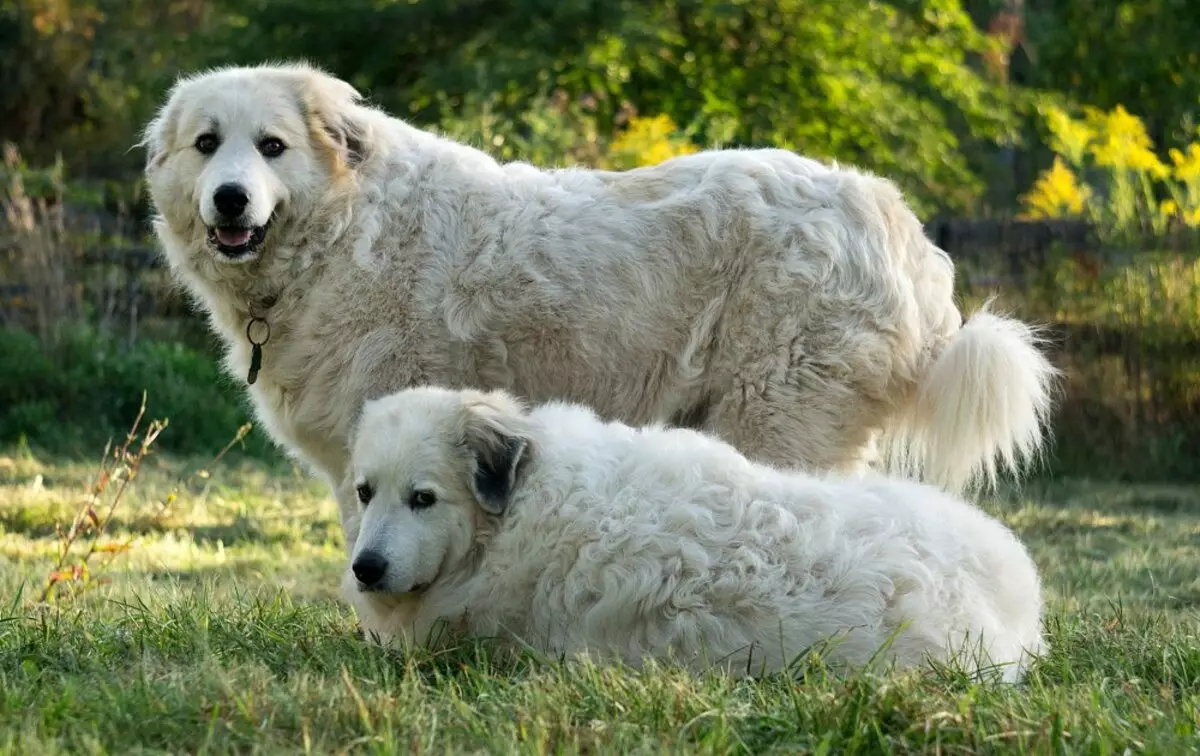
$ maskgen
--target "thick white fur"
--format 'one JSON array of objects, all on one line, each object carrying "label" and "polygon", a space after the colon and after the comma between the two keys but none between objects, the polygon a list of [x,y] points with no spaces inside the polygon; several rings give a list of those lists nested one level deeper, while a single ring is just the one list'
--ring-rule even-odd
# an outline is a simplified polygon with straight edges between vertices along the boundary
[{"label": "thick white fur", "polygon": [[1029,325],[990,313],[986,307],[969,320],[928,367],[908,403],[902,407],[882,442],[890,473],[939,482],[950,491],[962,490],[981,482],[995,485],[1000,469],[1019,470],[1022,461],[1034,458],[1041,448],[1044,424],[1051,406],[1050,389],[1058,373],[1034,347],[1042,339]]},{"label": "thick white fur", "polygon": [[[773,149],[709,151],[622,173],[506,164],[363,105],[352,86],[303,65],[221,69],[181,80],[146,131],[147,175],[158,214],[155,227],[170,266],[204,309],[227,346],[226,368],[243,381],[252,355],[246,333],[252,308],[271,325],[262,374],[249,391],[261,423],[276,441],[334,485],[346,472],[349,433],[364,400],[423,383],[507,390],[532,401],[571,400],[631,424],[662,421],[711,430],[756,460],[810,470],[862,470],[882,433],[890,462],[954,491],[990,474],[997,461],[1013,468],[1041,446],[1052,370],[1020,323],[982,313],[963,326],[952,296],[953,268],[946,254],[931,244],[897,189],[886,180]],[[253,215],[274,218],[258,253],[233,262],[222,258],[206,240],[208,194],[231,176],[251,186]],[[279,136],[289,147],[279,158],[266,159],[252,147],[263,136]],[[221,134],[221,148],[206,158],[192,145],[206,129]],[[340,501],[344,519],[354,502]]]},{"label": "thick white fur", "polygon": [[[636,666],[649,657],[672,659],[695,668],[718,664],[737,674],[778,671],[814,644],[833,639],[826,656],[836,664],[862,665],[875,655],[907,667],[955,658],[969,671],[1002,667],[1002,679],[1017,681],[1032,658],[1043,652],[1041,584],[1035,565],[1014,533],[975,507],[927,485],[889,479],[818,477],[751,463],[730,445],[693,430],[605,423],[584,407],[552,402],[526,412],[504,392],[454,391],[423,386],[369,402],[354,441],[351,487],[366,484],[375,493],[361,512],[361,529],[352,558],[381,554],[389,564],[381,591],[360,591],[350,570],[343,585],[367,629],[388,643],[428,642],[444,622],[471,635],[505,638],[547,653],[615,658]],[[490,501],[476,495],[479,462],[514,438],[522,442],[500,467],[517,471]],[[434,492],[438,502],[420,510],[408,506],[413,490]]]}]

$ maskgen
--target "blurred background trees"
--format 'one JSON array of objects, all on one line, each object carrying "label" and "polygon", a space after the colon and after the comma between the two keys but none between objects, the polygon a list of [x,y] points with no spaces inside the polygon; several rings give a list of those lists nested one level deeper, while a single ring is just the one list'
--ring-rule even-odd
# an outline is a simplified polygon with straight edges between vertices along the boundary
[{"label": "blurred background trees", "polygon": [[656,119],[664,143],[697,145],[777,146],[864,166],[897,179],[923,215],[1009,212],[1050,159],[1040,104],[1086,104],[1109,110],[1119,105],[1143,119],[1154,144],[1165,150],[1192,141],[1200,97],[1200,18],[1188,0],[1101,1],[997,0],[660,0],[68,0],[3,0],[0,4],[0,140],[14,142],[30,164],[48,164],[61,151],[69,177],[110,188],[136,180],[142,155],[130,146],[173,78],[181,72],[221,64],[305,57],[350,80],[381,106],[422,126],[438,126],[505,159],[624,166],[637,157],[610,154],[611,142],[644,118]]},{"label": "blurred background trees", "polygon": [[[1079,426],[1099,427],[1103,442],[1080,441],[1079,449],[1111,448],[1106,464],[1156,446],[1145,441],[1144,428],[1165,426],[1162,456],[1196,468],[1179,449],[1200,449],[1200,351],[1187,344],[1200,343],[1200,267],[1193,229],[1200,227],[1200,17],[1195,0],[145,0],[0,0],[0,144],[6,145],[0,176],[0,338],[8,355],[61,352],[54,360],[22,359],[21,371],[0,368],[0,443],[97,402],[93,393],[61,389],[100,371],[122,390],[151,380],[185,412],[189,406],[214,406],[210,373],[203,392],[169,388],[202,365],[187,349],[213,350],[205,331],[152,262],[138,133],[180,73],[226,64],[305,58],[352,82],[373,102],[421,127],[437,129],[505,160],[623,169],[717,146],[781,147],[870,169],[898,182],[939,243],[955,253],[965,303],[998,288],[1021,315],[1060,325],[1073,335],[1065,356],[1080,365],[1072,395]],[[1025,230],[977,233],[981,223],[1026,218]],[[111,427],[123,428],[129,418],[114,412]],[[60,321],[84,332],[64,334]]]}]

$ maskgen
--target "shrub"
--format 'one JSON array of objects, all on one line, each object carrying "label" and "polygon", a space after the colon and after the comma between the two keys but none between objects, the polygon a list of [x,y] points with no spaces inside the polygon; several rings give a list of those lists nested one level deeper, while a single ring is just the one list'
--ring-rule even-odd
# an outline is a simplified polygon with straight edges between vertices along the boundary
[{"label": "shrub", "polygon": [[1041,174],[1031,190],[1021,198],[1027,218],[1084,217],[1093,222],[1103,236],[1120,238],[1149,233],[1160,234],[1177,227],[1200,228],[1200,142],[1192,142],[1183,149],[1169,150],[1170,165],[1160,159],[1142,121],[1119,105],[1110,112],[1088,106],[1079,118],[1053,105],[1044,111],[1055,159],[1052,166]]},{"label": "shrub", "polygon": [[672,119],[663,113],[652,117],[633,116],[629,121],[627,128],[615,137],[609,149],[608,162],[612,168],[623,169],[655,165],[677,156],[695,153],[697,149],[679,129]]},{"label": "shrub", "polygon": [[[195,350],[178,343],[143,340],[127,346],[88,327],[64,328],[58,344],[45,346],[32,334],[14,329],[0,330],[0,444],[28,441],[32,445],[52,452],[91,455],[109,439],[120,439],[127,430],[129,419],[137,414],[145,390],[148,415],[169,419],[170,425],[157,445],[164,450],[188,454],[220,450],[250,417],[242,391],[221,371],[215,354]],[[244,441],[244,453],[269,459],[278,455],[265,435],[256,429]]]}]

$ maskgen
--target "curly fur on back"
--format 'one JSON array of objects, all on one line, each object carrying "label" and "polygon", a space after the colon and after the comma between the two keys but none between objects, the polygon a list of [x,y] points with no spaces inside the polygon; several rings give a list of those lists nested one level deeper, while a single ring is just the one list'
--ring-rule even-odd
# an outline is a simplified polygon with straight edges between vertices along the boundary
[{"label": "curly fur on back", "polygon": [[[350,571],[344,586],[367,628],[387,641],[423,641],[444,621],[473,635],[502,637],[547,653],[615,658],[637,666],[648,657],[670,658],[698,669],[715,663],[737,674],[777,671],[814,644],[833,638],[829,660],[859,666],[886,647],[880,658],[907,667],[954,657],[969,671],[1004,664],[1003,679],[1017,680],[1030,660],[1043,651],[1040,578],[1028,553],[1011,531],[973,506],[926,485],[897,480],[818,477],[756,465],[721,440],[691,430],[606,423],[585,407],[553,402],[524,413],[507,395],[420,387],[369,403],[354,446],[353,479],[375,487],[375,498],[358,515],[362,521],[354,559],[368,553],[390,564],[380,591],[361,591]],[[472,488],[476,442],[472,426],[493,437],[487,449],[518,438],[520,473],[505,481],[502,506],[483,509]],[[437,493],[436,505],[416,511],[404,503],[413,486]],[[430,586],[418,595],[410,592],[417,582]]]}]

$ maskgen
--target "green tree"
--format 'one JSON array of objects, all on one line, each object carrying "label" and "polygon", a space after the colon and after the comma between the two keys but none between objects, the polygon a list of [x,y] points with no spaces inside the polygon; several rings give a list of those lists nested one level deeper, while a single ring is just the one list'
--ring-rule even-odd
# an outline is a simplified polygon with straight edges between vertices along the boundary
[{"label": "green tree", "polygon": [[932,0],[864,3],[857,0],[537,0],[260,0],[238,3],[228,47],[242,62],[274,57],[308,57],[354,82],[387,108],[425,125],[458,119],[463,106],[478,107],[481,97],[491,117],[515,133],[498,135],[502,141],[528,136],[529,112],[557,95],[571,108],[582,108],[607,137],[628,112],[668,115],[703,144],[778,146],[858,164],[897,179],[923,211],[971,209],[983,192],[980,175],[998,145],[1016,136],[1015,92],[982,76],[975,65],[990,44],[955,0]]},{"label": "green tree", "polygon": [[208,0],[25,0],[0,0],[0,141],[14,141],[31,163],[52,163],[57,152],[62,152],[72,176],[122,179],[137,174],[142,157],[131,149],[139,131],[176,73],[213,60],[221,53],[206,36],[207,31],[224,23]]},{"label": "green tree", "polygon": [[1027,38],[1034,61],[1030,73],[1030,85],[1064,93],[1080,103],[1110,110],[1120,105],[1144,117],[1152,139],[1159,144],[1186,144],[1195,136],[1200,114],[1200,5],[1194,0],[1025,0]]}]

